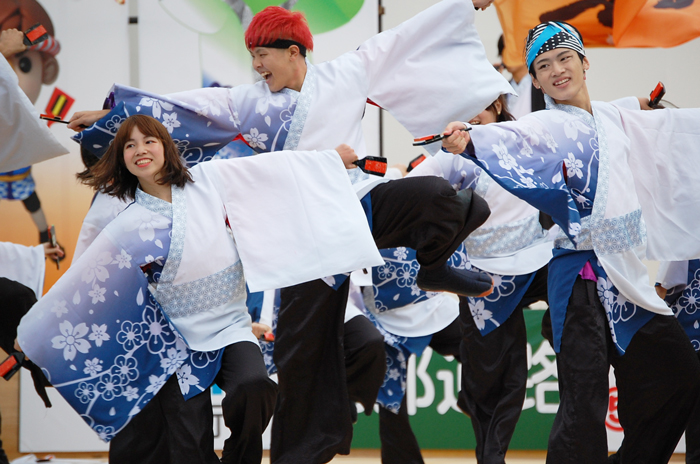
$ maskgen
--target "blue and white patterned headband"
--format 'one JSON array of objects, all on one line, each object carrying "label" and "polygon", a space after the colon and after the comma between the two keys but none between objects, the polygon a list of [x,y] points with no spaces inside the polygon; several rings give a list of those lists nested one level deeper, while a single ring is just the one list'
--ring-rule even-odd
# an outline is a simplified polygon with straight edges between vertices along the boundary
[{"label": "blue and white patterned headband", "polygon": [[527,68],[530,69],[536,57],[543,53],[556,48],[564,48],[571,49],[585,56],[585,50],[580,36],[574,27],[566,23],[550,21],[539,25],[529,31],[526,49]]}]

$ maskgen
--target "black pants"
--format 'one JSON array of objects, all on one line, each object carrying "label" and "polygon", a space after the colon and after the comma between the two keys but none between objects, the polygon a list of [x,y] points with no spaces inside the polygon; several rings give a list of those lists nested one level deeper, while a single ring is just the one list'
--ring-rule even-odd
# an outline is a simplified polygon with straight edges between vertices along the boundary
[{"label": "black pants", "polygon": [[[700,400],[699,398],[692,413],[685,432],[686,434],[686,464],[700,464]],[[700,359],[700,351],[696,351],[699,361]]]},{"label": "black pants", "polygon": [[[335,292],[322,281],[318,280],[282,289],[274,355],[274,360],[278,369],[279,393],[272,430],[271,461],[277,464],[326,463],[336,454],[348,454],[352,437],[352,427],[344,364],[343,333],[343,319],[348,289],[347,282]],[[435,177],[419,177],[389,181],[371,190],[373,235],[378,248],[409,247],[417,250],[417,261],[427,269],[440,268],[469,234],[487,219],[489,211],[485,201],[468,190],[457,193],[446,180]]]},{"label": "black pants", "polygon": [[226,393],[222,403],[222,411],[225,424],[231,432],[231,436],[225,441],[221,462],[229,464],[260,464],[263,455],[262,434],[268,425],[273,413],[277,395],[277,385],[268,377],[261,351],[257,343],[241,342],[226,347],[223,354],[222,367],[214,382]]},{"label": "black pants", "polygon": [[460,319],[462,323],[463,337],[461,346],[462,370],[462,387],[459,397],[458,405],[470,417],[476,438],[476,459],[479,464],[504,464],[507,450],[518,420],[521,414],[526,391],[527,375],[527,333],[522,309],[537,301],[547,301],[547,266],[537,272],[530,286],[510,317],[496,329],[484,336],[479,331],[473,319],[467,298],[460,297]]},{"label": "black pants", "polygon": [[370,415],[377,398],[378,392],[383,383],[386,371],[386,359],[383,336],[366,317],[359,315],[344,323],[344,345],[346,377],[349,399],[353,402],[358,402],[362,404],[366,415]]},{"label": "black pants", "polygon": [[204,463],[208,464],[220,462],[214,450],[213,419],[211,397],[208,389],[185,402],[180,390],[176,375],[172,375],[161,389],[141,411],[111,440],[109,450],[109,464],[159,464],[163,463],[176,464]]},{"label": "black pants", "polygon": [[[406,402],[406,396],[404,396],[398,414],[392,412],[380,407],[379,414],[379,429],[381,444],[381,454],[382,464],[423,464],[420,447],[410,425]],[[444,356],[454,356],[459,362],[460,358],[460,342],[462,337],[458,319],[455,319],[452,323],[440,331],[434,334],[429,345],[436,352]]]},{"label": "black pants", "polygon": [[[205,391],[184,402],[175,374],[172,376],[144,409],[110,442],[109,458],[110,464],[177,463],[188,464],[220,462],[214,450],[213,415],[210,390]],[[255,343],[241,342],[227,346],[224,351],[221,370],[215,381],[226,393],[222,406],[225,424],[231,431],[231,437],[225,441],[222,463],[259,464],[262,458],[262,433],[268,424],[274,407],[276,386],[268,377],[259,347]]]},{"label": "black pants", "polygon": [[619,356],[613,343],[604,309],[599,300],[595,282],[578,278],[575,282],[564,325],[561,348],[557,356],[560,404],[549,439],[547,464],[602,464],[607,462],[608,453],[605,426],[609,392],[608,375],[610,365],[614,366],[618,393],[618,416],[625,435],[619,454],[621,464],[656,464],[668,462],[684,430],[700,393],[700,364],[692,346],[677,320],[671,316],[656,315],[634,335],[624,355]]}]

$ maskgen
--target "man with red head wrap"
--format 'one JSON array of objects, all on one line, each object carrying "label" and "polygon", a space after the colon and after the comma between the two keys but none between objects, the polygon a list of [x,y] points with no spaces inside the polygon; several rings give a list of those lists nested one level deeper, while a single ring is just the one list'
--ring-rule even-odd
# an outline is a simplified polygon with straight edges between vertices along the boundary
[{"label": "man with red head wrap", "polygon": [[[377,35],[355,49],[331,61],[314,65],[305,58],[314,42],[302,15],[270,6],[254,17],[245,36],[255,69],[265,81],[226,89],[201,89],[169,95],[169,101],[183,103],[214,120],[214,124],[230,128],[230,139],[241,138],[258,153],[282,150],[316,150],[348,144],[361,159],[368,155],[361,124],[368,98],[391,113],[416,137],[440,131],[451,117],[469,121],[501,94],[511,92],[511,87],[489,64],[474,25],[474,7],[487,7],[491,0],[445,0],[392,30]],[[348,290],[347,276],[339,275],[282,289],[282,300],[276,337],[275,361],[279,371],[279,396],[273,425],[271,458],[274,463],[320,463],[329,461],[337,453],[349,453],[352,427],[344,367],[343,322]],[[481,276],[447,268],[446,261],[465,237],[486,218],[487,211],[481,199],[467,191],[457,194],[449,182],[433,177],[389,181],[351,168],[347,172],[365,209],[377,248],[404,246],[415,248],[421,268],[417,284],[430,291],[447,290],[464,294],[479,294],[491,288],[491,279],[480,281]],[[119,114],[124,103],[143,101],[155,106],[161,97],[116,86],[114,90],[115,106],[110,114],[75,113],[68,128],[97,123],[97,129]],[[81,144],[88,148],[98,143],[88,137],[104,137],[105,131],[96,130],[89,136],[81,135]],[[354,251],[350,249],[333,250],[333,256]],[[173,120],[174,109],[161,116]],[[436,76],[449,63],[449,71]],[[301,228],[287,232],[299,236]],[[476,87],[480,92],[464,91]],[[451,288],[442,285],[451,280]],[[98,144],[106,147],[108,139]]]}]

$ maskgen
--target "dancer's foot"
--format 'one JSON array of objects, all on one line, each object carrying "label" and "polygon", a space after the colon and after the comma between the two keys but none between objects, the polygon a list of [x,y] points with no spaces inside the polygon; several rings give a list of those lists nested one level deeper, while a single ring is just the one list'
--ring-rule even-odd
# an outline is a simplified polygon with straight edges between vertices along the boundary
[{"label": "dancer's foot", "polygon": [[417,286],[425,291],[442,292],[449,292],[464,296],[481,297],[489,295],[493,290],[493,280],[488,274],[481,272],[452,268],[446,264],[438,269],[426,270],[422,267],[419,269],[416,281]]}]

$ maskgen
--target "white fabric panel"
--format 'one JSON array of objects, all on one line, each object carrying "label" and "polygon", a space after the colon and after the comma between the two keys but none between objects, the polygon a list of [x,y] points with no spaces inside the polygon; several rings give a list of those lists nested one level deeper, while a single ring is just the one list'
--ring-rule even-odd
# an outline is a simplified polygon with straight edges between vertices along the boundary
[{"label": "white fabric panel", "polygon": [[646,257],[651,260],[678,261],[700,257],[700,191],[697,187],[698,174],[700,170],[700,109],[683,109],[644,111],[632,111],[620,109],[620,115],[624,129],[631,142],[628,168],[634,176],[636,190],[647,227],[647,244]]},{"label": "white fabric panel", "polygon": [[503,275],[521,275],[535,272],[548,264],[552,257],[552,250],[553,246],[552,241],[546,239],[542,241],[508,256],[480,258],[469,257],[471,264],[482,270],[492,273]]},{"label": "white fabric panel", "polygon": [[261,310],[260,318],[258,322],[262,324],[268,325],[269,327],[273,327],[273,318],[274,302],[276,290],[265,290],[263,298],[263,304]]},{"label": "white fabric panel", "polygon": [[436,296],[427,300],[414,304],[379,313],[372,311],[378,321],[387,332],[400,336],[417,337],[431,335],[445,328],[459,316],[459,302],[452,294],[441,293]]},{"label": "white fabric panel", "polygon": [[73,256],[72,262],[74,264],[99,234],[120,212],[124,210],[131,201],[122,201],[115,197],[101,193],[97,193],[89,210],[84,219],[78,238]]},{"label": "white fabric panel", "polygon": [[661,262],[657,273],[656,280],[663,288],[667,289],[669,294],[685,289],[688,284],[688,261],[675,261],[671,262]]},{"label": "white fabric panel", "polygon": [[[396,27],[377,35],[360,46],[357,52],[367,70],[369,81],[369,98],[388,111],[415,137],[438,133],[452,120],[470,120],[493,102],[499,95],[513,93],[513,89],[504,77],[496,71],[488,59],[474,23],[475,11],[472,2],[463,0],[445,0],[427,9]],[[439,144],[432,144],[424,147],[433,154],[440,148]]]},{"label": "white fabric panel", "polygon": [[20,283],[31,289],[35,293],[37,300],[41,298],[43,291],[45,272],[45,258],[43,245],[29,247],[7,242],[0,242],[0,276]]},{"label": "white fabric panel", "polygon": [[[383,259],[376,248],[363,211],[336,150],[318,152],[299,152],[283,151],[235,160],[217,160],[205,163],[219,173],[221,193],[243,265],[249,288],[252,292],[285,287],[327,276],[383,264]],[[280,224],[293,224],[294,228],[280,228]]]},{"label": "white fabric panel", "polygon": [[635,304],[654,313],[665,315],[673,315],[672,311],[660,297],[656,294],[655,290],[649,283],[648,271],[641,259],[644,252],[644,245],[622,252],[602,255],[598,254],[598,258],[609,278],[622,295]]},{"label": "white fabric panel", "polygon": [[0,139],[3,143],[0,147],[0,172],[4,172],[19,169],[68,153],[67,149],[60,144],[49,130],[45,121],[39,119],[39,114],[19,86],[17,76],[5,58],[0,56],[0,109]]}]

